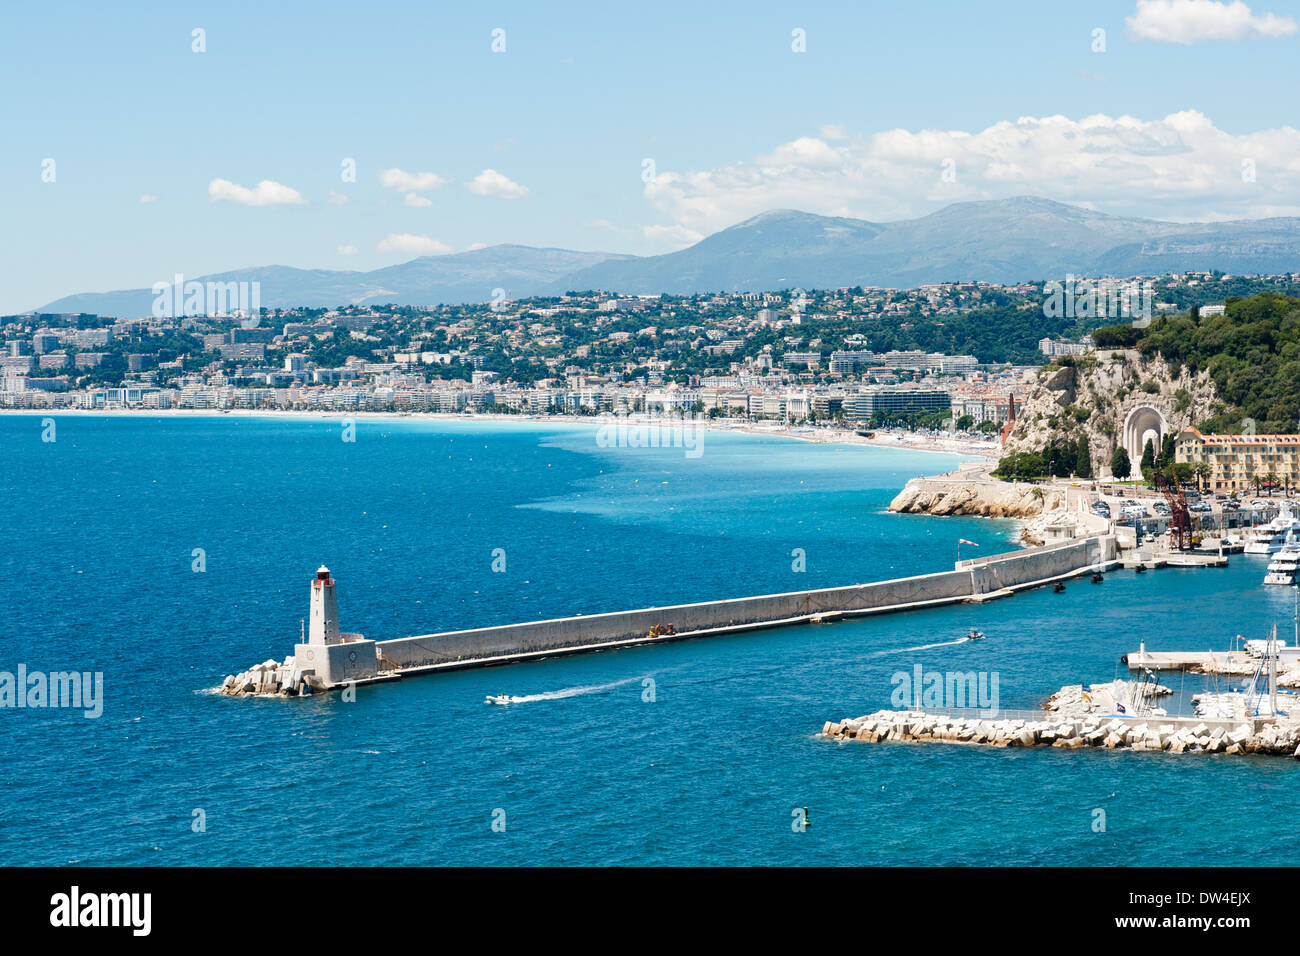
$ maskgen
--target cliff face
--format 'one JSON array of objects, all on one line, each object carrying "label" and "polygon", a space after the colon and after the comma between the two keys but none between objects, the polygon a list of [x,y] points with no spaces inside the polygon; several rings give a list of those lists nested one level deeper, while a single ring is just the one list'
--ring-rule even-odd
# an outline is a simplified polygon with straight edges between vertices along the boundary
[{"label": "cliff face", "polygon": [[1077,442],[1080,434],[1087,436],[1094,477],[1109,477],[1111,456],[1119,444],[1127,446],[1135,473],[1142,451],[1142,436],[1157,419],[1163,419],[1162,433],[1177,432],[1214,414],[1219,397],[1207,370],[1193,376],[1184,368],[1175,373],[1160,356],[1146,360],[1133,350],[1105,350],[1076,358],[1076,366],[1049,366],[1040,373],[1040,382],[1017,412],[1017,422],[1002,453],[1039,452],[1050,443]]},{"label": "cliff face", "polygon": [[1008,518],[1031,518],[1045,511],[1062,508],[1065,504],[1065,491],[1030,484],[952,477],[925,477],[911,479],[889,506],[891,512],[939,515],[973,515]]}]

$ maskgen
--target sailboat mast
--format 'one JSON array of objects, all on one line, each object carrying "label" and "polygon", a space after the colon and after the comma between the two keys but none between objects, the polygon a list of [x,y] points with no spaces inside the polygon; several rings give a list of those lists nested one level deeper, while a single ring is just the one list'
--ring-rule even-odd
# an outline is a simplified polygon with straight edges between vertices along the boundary
[{"label": "sailboat mast", "polygon": [[1277,716],[1277,683],[1276,685],[1278,652],[1277,637],[1277,627],[1275,622],[1273,626],[1272,634],[1269,645],[1269,678],[1270,714],[1275,720]]}]

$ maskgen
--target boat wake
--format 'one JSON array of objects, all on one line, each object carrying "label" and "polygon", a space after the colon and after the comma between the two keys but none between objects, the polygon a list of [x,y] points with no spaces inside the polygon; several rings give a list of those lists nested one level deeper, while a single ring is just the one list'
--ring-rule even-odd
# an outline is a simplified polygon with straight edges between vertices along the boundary
[{"label": "boat wake", "polygon": [[903,648],[881,650],[865,656],[869,658],[874,658],[894,654],[914,652],[960,645],[971,641],[971,637],[962,637],[955,640]]},{"label": "boat wake", "polygon": [[644,680],[643,676],[640,675],[605,684],[573,687],[555,691],[536,694],[509,697],[509,704],[529,703],[570,698],[610,690],[637,681]]}]

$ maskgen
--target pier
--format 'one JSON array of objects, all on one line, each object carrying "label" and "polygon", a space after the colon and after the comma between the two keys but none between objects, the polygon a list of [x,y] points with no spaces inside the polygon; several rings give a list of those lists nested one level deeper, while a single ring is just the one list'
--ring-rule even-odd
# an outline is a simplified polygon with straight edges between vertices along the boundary
[{"label": "pier", "polygon": [[322,566],[310,583],[311,631],[281,663],[272,659],[224,679],[219,691],[230,696],[277,695],[302,696],[347,685],[373,684],[421,674],[520,662],[558,656],[732,634],[803,624],[823,625],[844,619],[962,603],[979,603],[1118,566],[1119,557],[1114,535],[1097,536],[956,562],[953,570],[864,584],[544,620],[375,641],[339,630],[334,578]]}]

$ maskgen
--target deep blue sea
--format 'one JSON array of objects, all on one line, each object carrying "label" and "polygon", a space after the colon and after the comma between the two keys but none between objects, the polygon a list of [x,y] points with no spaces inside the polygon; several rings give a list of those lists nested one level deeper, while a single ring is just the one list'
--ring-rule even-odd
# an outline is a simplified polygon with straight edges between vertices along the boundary
[{"label": "deep blue sea", "polygon": [[[227,674],[292,652],[316,567],[327,563],[337,581],[342,627],[377,639],[522,620],[845,584],[951,568],[959,536],[979,542],[981,554],[1014,547],[1011,522],[889,515],[885,506],[910,476],[951,469],[955,457],[709,432],[696,459],[677,449],[601,448],[593,426],[363,419],[348,443],[341,421],[251,417],[55,416],[55,442],[43,441],[40,416],[0,415],[0,669],[103,671],[106,701],[99,720],[71,710],[0,709],[0,864],[982,864],[1211,865],[1292,863],[1300,765],[1285,759],[826,742],[816,736],[824,722],[889,706],[892,674],[913,668],[997,672],[1002,707],[1033,707],[1061,684],[1114,679],[1119,655],[1136,648],[1225,648],[1232,634],[1260,637],[1275,619],[1290,634],[1290,594],[1262,587],[1263,560],[1236,556],[1228,569],[1109,575],[1104,584],[1072,583],[1063,595],[1044,588],[1001,601],[424,677],[358,691],[357,699],[231,700],[207,692]],[[975,625],[989,636],[984,642],[908,651],[958,638]],[[483,705],[495,693],[537,698],[505,708]],[[811,828],[794,833],[793,808],[808,807]],[[1165,679],[1190,699],[1194,678]],[[491,571],[496,548],[505,549],[506,572]],[[1106,831],[1094,832],[1096,808],[1106,810]],[[806,571],[793,571],[795,548],[806,554]]]}]

